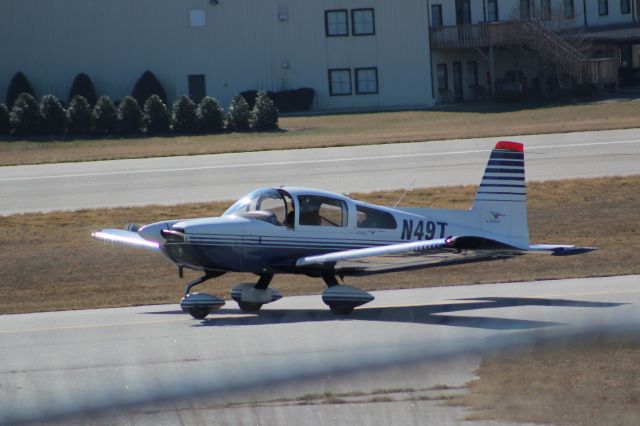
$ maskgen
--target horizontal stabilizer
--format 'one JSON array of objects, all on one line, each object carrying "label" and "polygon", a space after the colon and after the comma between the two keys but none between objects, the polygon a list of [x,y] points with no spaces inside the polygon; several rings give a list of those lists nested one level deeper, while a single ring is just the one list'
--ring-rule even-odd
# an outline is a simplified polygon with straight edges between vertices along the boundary
[{"label": "horizontal stabilizer", "polygon": [[135,232],[116,229],[105,229],[92,233],[92,237],[98,240],[110,243],[151,250],[159,250],[159,245],[157,242],[149,241],[143,238]]},{"label": "horizontal stabilizer", "polygon": [[580,254],[596,250],[599,248],[595,247],[580,247],[572,245],[561,245],[539,244],[529,245],[529,252],[537,252],[550,253],[554,256],[566,256]]}]

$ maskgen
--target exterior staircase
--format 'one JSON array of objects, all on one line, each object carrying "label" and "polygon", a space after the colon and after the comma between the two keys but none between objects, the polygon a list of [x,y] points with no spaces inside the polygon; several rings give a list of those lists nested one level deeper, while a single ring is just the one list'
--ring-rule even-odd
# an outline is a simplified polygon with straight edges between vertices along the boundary
[{"label": "exterior staircase", "polygon": [[560,73],[567,74],[579,85],[594,85],[598,87],[608,84],[617,84],[618,78],[618,60],[614,58],[588,58],[582,52],[555,33],[544,28],[539,22],[533,20],[501,22],[443,27],[436,27],[431,29],[431,49],[479,48],[526,46],[536,51],[540,56],[544,65]]}]

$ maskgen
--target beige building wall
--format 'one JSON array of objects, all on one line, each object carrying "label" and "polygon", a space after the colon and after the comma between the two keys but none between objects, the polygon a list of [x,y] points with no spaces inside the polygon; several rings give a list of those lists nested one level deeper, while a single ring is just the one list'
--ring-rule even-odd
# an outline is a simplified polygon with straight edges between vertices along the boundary
[{"label": "beige building wall", "polygon": [[[217,97],[225,106],[236,92],[253,89],[278,90],[311,87],[317,92],[312,109],[322,110],[416,106],[432,104],[427,3],[422,0],[246,0],[108,0],[1,0],[0,6],[0,100],[4,100],[10,79],[18,70],[26,73],[38,96],[51,93],[66,101],[72,80],[80,72],[88,73],[99,94],[107,94],[117,100],[130,93],[136,81],[146,69],[154,72],[163,85],[170,99],[188,92],[188,74],[205,74],[207,95]],[[355,8],[374,8],[375,35],[362,36],[327,37],[325,33],[325,10],[346,9],[350,13]],[[328,69],[347,68],[351,70],[353,94],[348,96],[331,96],[329,92]],[[376,67],[378,72],[378,94],[355,95],[355,68]],[[204,26],[191,26],[191,12],[199,19],[204,18]]]}]

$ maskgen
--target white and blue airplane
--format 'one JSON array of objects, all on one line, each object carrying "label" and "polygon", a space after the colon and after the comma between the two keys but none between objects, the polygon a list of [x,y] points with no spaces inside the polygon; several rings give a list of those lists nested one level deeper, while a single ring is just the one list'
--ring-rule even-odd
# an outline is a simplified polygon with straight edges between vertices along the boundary
[{"label": "white and blue airplane", "polygon": [[508,258],[534,252],[545,252],[554,255],[569,255],[587,252],[596,248],[569,245],[529,244],[523,144],[501,140],[492,151],[471,210],[392,207],[384,207],[354,200],[341,194],[299,187],[260,188],[234,203],[221,217],[169,220],[142,226],[130,225],[127,230],[106,229],[92,233],[96,239],[160,252],[177,266],[181,278],[184,268],[202,271],[203,276],[186,285],[180,307],[197,319],[203,319],[213,310],[224,306],[224,300],[206,293],[189,293],[194,286],[228,272],[248,272],[258,275],[257,283],[240,283],[231,290],[231,296],[243,311],[253,312],[283,296],[269,285],[275,274],[302,274],[323,279],[327,286],[321,297],[335,314],[350,314],[355,307],[373,301],[373,296],[365,291],[339,283],[338,278]]}]

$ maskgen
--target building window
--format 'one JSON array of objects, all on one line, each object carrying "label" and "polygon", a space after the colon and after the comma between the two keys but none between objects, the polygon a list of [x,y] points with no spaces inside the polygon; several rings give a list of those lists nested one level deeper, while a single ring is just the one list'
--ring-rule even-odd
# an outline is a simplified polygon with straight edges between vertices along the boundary
[{"label": "building window", "polygon": [[575,16],[575,11],[574,0],[564,0],[564,18],[567,19],[573,19]]},{"label": "building window", "polygon": [[325,28],[327,37],[338,36],[348,36],[349,31],[348,26],[348,13],[346,9],[344,10],[331,10],[325,11]]},{"label": "building window", "polygon": [[541,16],[542,20],[550,20],[551,18],[551,0],[541,0],[540,4],[541,12]]},{"label": "building window", "polygon": [[350,69],[329,69],[329,80],[330,96],[343,96],[352,94],[351,83],[351,73]]},{"label": "building window", "polygon": [[477,62],[475,61],[468,61],[467,65],[468,71],[468,77],[469,87],[474,87],[478,85],[478,81]]},{"label": "building window", "polygon": [[378,94],[378,83],[377,68],[355,68],[356,86],[356,94]]},{"label": "building window", "polygon": [[206,18],[205,11],[203,10],[190,10],[190,26],[193,27],[201,27],[206,25]]},{"label": "building window", "polygon": [[447,64],[438,64],[437,67],[438,90],[440,93],[447,90],[448,88],[448,83]]},{"label": "building window", "polygon": [[621,0],[620,6],[622,15],[623,14],[628,14],[632,11],[631,10],[630,0]]},{"label": "building window", "polygon": [[371,35],[375,34],[375,28],[374,9],[354,9],[351,11],[352,21],[352,29],[353,35]]},{"label": "building window", "polygon": [[442,14],[442,6],[439,4],[435,5],[431,5],[431,13],[432,27],[440,27],[443,25]]},{"label": "building window", "polygon": [[487,5],[488,6],[487,13],[487,19],[490,23],[491,22],[499,21],[498,2],[497,0],[488,0]]},{"label": "building window", "polygon": [[598,11],[600,16],[604,16],[608,15],[608,0],[599,0],[598,3]]}]

